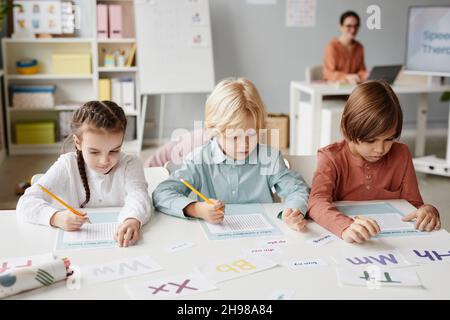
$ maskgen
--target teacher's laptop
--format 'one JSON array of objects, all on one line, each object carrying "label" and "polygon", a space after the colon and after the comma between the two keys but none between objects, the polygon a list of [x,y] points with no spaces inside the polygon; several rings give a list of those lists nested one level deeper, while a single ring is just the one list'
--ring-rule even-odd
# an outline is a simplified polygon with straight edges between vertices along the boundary
[{"label": "teacher's laptop", "polygon": [[385,66],[377,66],[373,67],[367,80],[384,80],[388,82],[389,84],[393,84],[396,78],[402,67],[402,65],[387,65]]}]

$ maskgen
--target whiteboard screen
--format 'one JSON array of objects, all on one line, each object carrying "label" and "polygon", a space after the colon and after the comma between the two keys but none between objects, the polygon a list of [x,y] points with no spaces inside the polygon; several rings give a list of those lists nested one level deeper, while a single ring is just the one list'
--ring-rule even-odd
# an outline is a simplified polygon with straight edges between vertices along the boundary
[{"label": "whiteboard screen", "polygon": [[210,92],[214,86],[214,72],[209,5],[208,0],[135,0],[135,24],[137,47],[137,59],[139,71],[140,90],[142,94],[187,93]]}]

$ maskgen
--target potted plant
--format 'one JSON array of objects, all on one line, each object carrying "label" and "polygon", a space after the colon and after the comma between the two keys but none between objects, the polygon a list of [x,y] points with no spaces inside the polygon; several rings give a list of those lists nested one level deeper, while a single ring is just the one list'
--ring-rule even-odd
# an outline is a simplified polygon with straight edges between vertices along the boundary
[{"label": "potted plant", "polygon": [[13,9],[15,7],[21,7],[21,5],[19,4],[15,4],[11,1],[5,0],[0,0],[0,33],[3,29],[4,21],[6,16],[7,16],[9,11]]}]

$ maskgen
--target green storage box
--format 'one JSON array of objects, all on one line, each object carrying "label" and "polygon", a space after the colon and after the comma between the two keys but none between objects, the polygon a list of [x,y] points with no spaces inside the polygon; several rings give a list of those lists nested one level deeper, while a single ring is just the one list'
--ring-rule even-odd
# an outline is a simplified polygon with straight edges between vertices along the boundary
[{"label": "green storage box", "polygon": [[16,144],[51,144],[56,142],[55,133],[55,123],[50,121],[45,122],[21,123],[15,123],[16,137]]}]

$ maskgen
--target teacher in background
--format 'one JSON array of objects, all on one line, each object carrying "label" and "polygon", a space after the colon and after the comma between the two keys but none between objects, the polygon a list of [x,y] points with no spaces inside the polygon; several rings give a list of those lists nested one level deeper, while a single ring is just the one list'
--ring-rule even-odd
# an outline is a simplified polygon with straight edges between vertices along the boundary
[{"label": "teacher in background", "polygon": [[360,19],[357,13],[353,11],[347,11],[342,14],[340,20],[340,25],[341,35],[337,38],[333,38],[327,45],[324,52],[323,69],[323,79],[327,80],[355,84],[366,80],[368,76],[364,61],[364,49],[361,43],[355,40],[360,24]]}]

